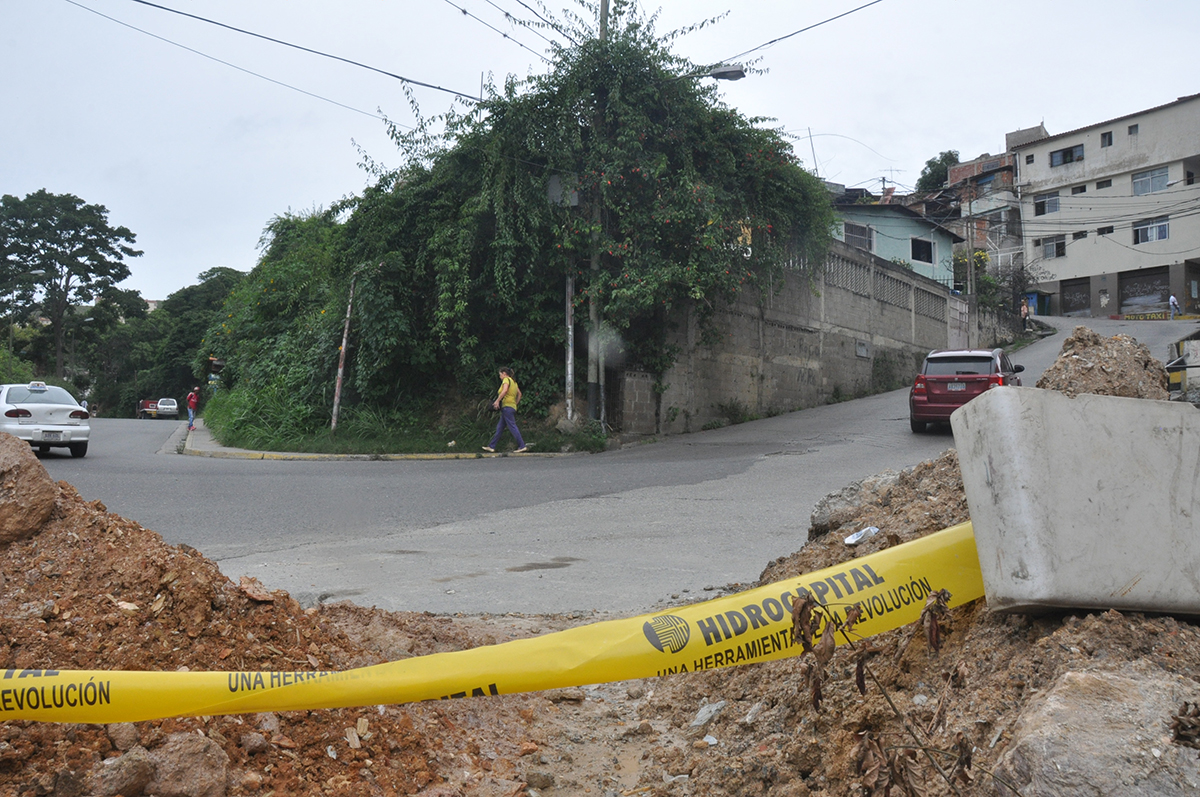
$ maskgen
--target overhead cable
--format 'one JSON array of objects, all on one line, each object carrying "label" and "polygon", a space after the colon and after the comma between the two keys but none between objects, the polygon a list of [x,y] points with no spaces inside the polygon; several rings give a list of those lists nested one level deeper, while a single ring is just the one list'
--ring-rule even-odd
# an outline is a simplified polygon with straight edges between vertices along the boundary
[{"label": "overhead cable", "polygon": [[[545,62],[550,63],[549,59],[533,50],[510,36],[507,32],[500,30],[484,20],[470,12],[464,7],[459,6],[451,0],[443,0],[447,3],[459,11],[464,15],[476,20],[494,32],[498,33],[506,39],[512,41],[522,48],[532,53],[540,58]],[[507,12],[503,12],[509,19],[515,19]]]},{"label": "overhead cable", "polygon": [[327,53],[243,29],[203,17],[174,9],[144,0],[130,0],[136,3],[155,8],[236,32],[316,55],[345,63],[390,77],[406,83],[447,93],[476,102],[482,102],[482,98],[409,78],[343,57]]},{"label": "overhead cable", "polygon": [[73,0],[64,0],[69,3],[115,23],[164,42],[239,71],[311,97],[363,115],[382,120],[384,116],[359,109],[250,70],[148,31],[107,15]]},{"label": "overhead cable", "polygon": [[872,0],[870,2],[835,16],[772,40],[751,49],[722,60],[722,63],[728,63],[802,33],[857,12],[881,2],[884,0]]}]

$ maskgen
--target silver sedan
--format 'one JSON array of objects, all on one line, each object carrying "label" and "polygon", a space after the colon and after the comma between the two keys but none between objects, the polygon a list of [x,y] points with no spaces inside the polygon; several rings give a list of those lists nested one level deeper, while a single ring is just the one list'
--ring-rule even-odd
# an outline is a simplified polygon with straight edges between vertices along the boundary
[{"label": "silver sedan", "polygon": [[38,381],[25,384],[0,384],[0,430],[26,441],[45,454],[52,447],[67,447],[74,458],[84,457],[87,452],[90,433],[90,414],[65,389]]}]

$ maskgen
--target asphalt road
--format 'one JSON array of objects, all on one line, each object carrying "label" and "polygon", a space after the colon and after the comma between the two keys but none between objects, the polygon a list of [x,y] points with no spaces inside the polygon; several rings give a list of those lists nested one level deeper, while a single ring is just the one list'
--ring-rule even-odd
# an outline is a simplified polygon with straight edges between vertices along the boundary
[{"label": "asphalt road", "polygon": [[[306,605],[343,599],[389,609],[450,613],[643,612],[664,601],[709,598],[711,589],[752,582],[770,561],[804,546],[812,507],[822,496],[866,475],[911,466],[954,446],[948,426],[916,436],[908,429],[906,389],[602,454],[388,462],[237,460],[177,455],[184,431],[182,422],[95,419],[89,455],[80,461],[55,453],[40,457],[53,478],[71,482],[87,500],[100,499],[111,510],[159,532],[168,542],[189,544],[216,561],[230,578],[252,574],[272,589],[285,589]],[[1088,319],[1084,322],[1103,334],[1130,333],[1165,360],[1167,343],[1198,331],[1197,322],[1128,322]],[[1067,331],[1016,352],[1011,359],[1026,366],[1023,381],[1028,387],[1051,364],[1074,320],[1048,319]]]}]

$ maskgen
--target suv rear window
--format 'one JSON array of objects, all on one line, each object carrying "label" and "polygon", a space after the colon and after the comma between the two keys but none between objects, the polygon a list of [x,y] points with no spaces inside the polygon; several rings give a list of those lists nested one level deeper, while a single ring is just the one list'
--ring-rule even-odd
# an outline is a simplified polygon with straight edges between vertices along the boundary
[{"label": "suv rear window", "polygon": [[5,400],[9,404],[76,404],[75,400],[64,388],[49,386],[44,390],[32,391],[28,388],[23,386],[10,387]]},{"label": "suv rear window", "polygon": [[927,358],[924,374],[928,376],[985,375],[994,373],[994,360],[989,356],[984,357],[976,356],[950,356],[950,357]]}]

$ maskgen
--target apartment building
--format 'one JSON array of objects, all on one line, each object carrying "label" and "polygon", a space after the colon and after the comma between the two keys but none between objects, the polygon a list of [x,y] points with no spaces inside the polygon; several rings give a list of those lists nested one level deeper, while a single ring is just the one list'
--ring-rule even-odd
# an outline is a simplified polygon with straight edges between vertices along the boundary
[{"label": "apartment building", "polygon": [[1145,318],[1167,317],[1169,296],[1174,294],[1188,313],[1200,313],[1200,185],[1195,178],[1200,171],[1200,93],[1166,104],[1057,135],[1012,144],[1024,237],[1024,259],[1040,290],[1051,296],[1051,313],[1078,316],[1124,315]]}]

